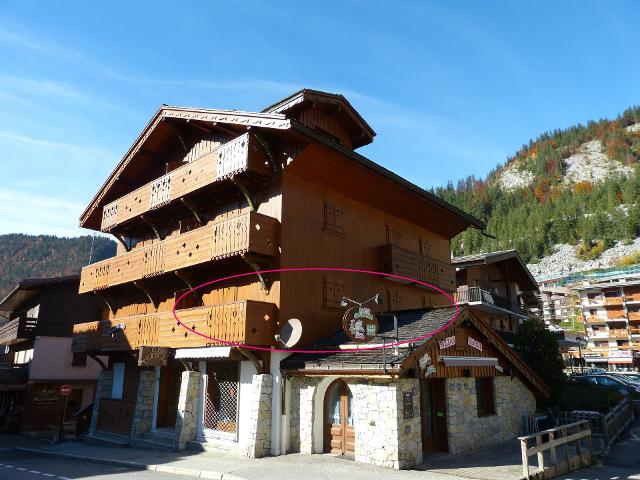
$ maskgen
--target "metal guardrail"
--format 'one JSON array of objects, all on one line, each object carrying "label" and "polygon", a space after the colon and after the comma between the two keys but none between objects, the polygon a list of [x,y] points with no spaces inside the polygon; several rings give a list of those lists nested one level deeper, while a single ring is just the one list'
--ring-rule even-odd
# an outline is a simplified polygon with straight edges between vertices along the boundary
[{"label": "metal guardrail", "polygon": [[623,267],[611,267],[604,269],[599,269],[575,273],[567,275],[557,274],[553,274],[535,277],[536,281],[541,282],[556,280],[558,285],[562,286],[582,281],[586,281],[601,280],[623,276],[632,275],[640,275],[640,264]]}]

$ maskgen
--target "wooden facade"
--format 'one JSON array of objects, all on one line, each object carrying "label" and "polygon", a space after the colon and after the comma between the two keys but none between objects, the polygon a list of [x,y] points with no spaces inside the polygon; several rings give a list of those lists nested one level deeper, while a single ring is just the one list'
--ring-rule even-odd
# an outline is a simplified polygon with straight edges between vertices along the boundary
[{"label": "wooden facade", "polygon": [[[231,112],[197,109],[161,108],[80,218],[82,226],[112,233],[120,242],[116,257],[84,267],[79,292],[98,295],[105,303],[104,315],[74,329],[74,350],[106,353],[148,346],[186,347],[216,344],[177,325],[172,313],[176,298],[195,285],[224,276],[281,267],[347,267],[402,274],[430,283],[448,292],[455,291],[454,272],[450,262],[449,238],[471,225],[481,228],[483,224],[358,155],[352,149],[370,142],[375,134],[344,97],[306,90],[269,107],[264,113]],[[302,345],[308,345],[339,327],[342,311],[339,305],[342,296],[359,299],[381,293],[386,311],[446,305],[447,299],[430,289],[391,281],[386,278],[334,272],[290,272],[281,274],[253,275],[207,286],[177,305],[179,316],[200,333],[226,341],[250,345],[274,345],[278,328],[290,318],[299,318],[303,325]]]}]

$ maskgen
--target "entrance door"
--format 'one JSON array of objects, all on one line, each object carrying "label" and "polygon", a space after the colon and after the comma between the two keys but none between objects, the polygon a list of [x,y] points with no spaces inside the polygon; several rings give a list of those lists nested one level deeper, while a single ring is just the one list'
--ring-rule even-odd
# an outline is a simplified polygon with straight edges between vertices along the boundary
[{"label": "entrance door", "polygon": [[446,420],[445,385],[444,379],[429,379],[422,381],[421,404],[422,402],[422,433],[423,449],[424,453],[438,451],[448,451]]},{"label": "entrance door", "polygon": [[345,382],[341,380],[337,380],[328,387],[325,397],[324,406],[324,452],[341,455],[354,456],[355,452],[355,429],[353,419],[353,397],[351,392]]},{"label": "entrance door", "polygon": [[173,361],[169,361],[166,366],[161,367],[158,394],[158,398],[156,424],[156,429],[174,429],[176,422],[179,395],[181,379],[182,366],[177,362]]}]

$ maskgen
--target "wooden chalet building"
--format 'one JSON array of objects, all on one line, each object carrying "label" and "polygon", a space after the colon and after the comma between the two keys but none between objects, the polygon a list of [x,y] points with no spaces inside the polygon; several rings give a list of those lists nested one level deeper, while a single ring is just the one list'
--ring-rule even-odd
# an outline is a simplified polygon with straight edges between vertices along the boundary
[{"label": "wooden chalet building", "polygon": [[519,324],[528,318],[532,310],[538,311],[539,307],[539,288],[537,283],[515,249],[484,253],[452,258],[451,262],[456,270],[456,278],[457,290],[454,297],[458,303],[468,305],[493,328],[499,331],[510,333],[514,332]]},{"label": "wooden chalet building", "polygon": [[60,387],[67,383],[72,389],[67,408],[67,426],[72,428],[75,421],[73,414],[92,403],[100,368],[99,360],[88,358],[85,353],[72,354],[71,348],[73,327],[75,323],[85,322],[101,314],[103,302],[91,296],[78,295],[79,275],[62,277],[22,280],[0,303],[0,347],[5,353],[0,368],[0,429],[43,435],[51,434],[63,416],[64,399],[60,394]]},{"label": "wooden chalet building", "polygon": [[[83,268],[79,292],[100,297],[107,307],[102,318],[75,327],[73,350],[109,356],[108,369],[101,373],[92,423],[92,437],[117,443],[200,449],[255,456],[299,450],[309,452],[335,450],[332,429],[307,430],[315,414],[323,424],[324,391],[307,388],[314,411],[298,403],[304,384],[321,380],[317,372],[286,363],[289,352],[248,350],[242,346],[283,348],[275,337],[291,319],[298,319],[303,329],[296,349],[314,346],[341,328],[344,311],[342,297],[361,300],[380,294],[379,312],[428,311],[450,304],[444,296],[410,282],[395,282],[385,277],[333,271],[261,273],[274,268],[327,267],[375,270],[422,280],[453,294],[456,287],[455,270],[450,261],[450,239],[468,227],[485,228],[481,222],[356,153],[355,149],[373,141],[374,131],[343,96],[304,89],[258,113],[163,106],[158,110],[82,215],[80,226],[113,234],[120,242],[116,257]],[[397,452],[382,461],[363,446],[370,431],[356,425],[340,448],[358,460],[400,468],[419,459],[399,460]],[[328,402],[326,408],[345,407],[352,381],[370,382],[370,374],[357,367],[323,373],[327,379],[350,378]],[[401,369],[374,372],[391,392],[405,378],[419,389],[415,355],[409,355]],[[190,288],[222,277],[249,272],[254,274],[208,285],[193,292]],[[509,353],[495,354],[504,372],[512,372]],[[463,375],[463,369],[452,370],[440,369],[441,377]],[[544,395],[544,388],[534,379],[530,390]],[[414,408],[421,411],[419,393],[412,398]],[[180,326],[172,314],[173,307],[188,329]],[[367,410],[357,396],[355,405]],[[236,344],[231,347],[212,338]],[[421,441],[414,447],[422,453]]]}]

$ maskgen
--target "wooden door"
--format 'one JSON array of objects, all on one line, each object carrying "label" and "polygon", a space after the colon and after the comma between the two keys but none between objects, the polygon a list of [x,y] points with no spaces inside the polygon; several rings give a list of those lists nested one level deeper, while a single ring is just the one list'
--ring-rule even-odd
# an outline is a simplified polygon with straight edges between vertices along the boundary
[{"label": "wooden door", "polygon": [[421,399],[422,407],[421,411],[422,415],[422,436],[423,450],[425,453],[437,451],[448,451],[448,443],[446,423],[446,408],[445,385],[444,379],[428,379],[422,380]]},{"label": "wooden door", "polygon": [[325,397],[324,404],[324,452],[333,454],[351,456],[355,456],[355,434],[353,404],[353,397],[351,392],[345,382],[341,380],[337,380],[328,387]]},{"label": "wooden door", "polygon": [[169,361],[166,366],[161,367],[157,409],[156,428],[166,428],[171,429],[175,428],[180,387],[182,367],[178,362],[173,361]]}]

